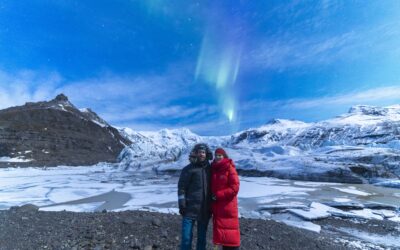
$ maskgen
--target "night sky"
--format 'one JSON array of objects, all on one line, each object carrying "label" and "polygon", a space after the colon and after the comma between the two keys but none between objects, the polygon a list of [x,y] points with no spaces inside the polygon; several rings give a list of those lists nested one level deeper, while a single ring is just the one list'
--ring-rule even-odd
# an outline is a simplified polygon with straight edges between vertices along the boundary
[{"label": "night sky", "polygon": [[260,126],[274,118],[297,119],[309,122],[330,118],[346,112],[352,105],[363,104],[385,106],[400,103],[400,1],[198,1],[127,0],[101,1],[48,0],[0,1],[0,108],[24,104],[28,101],[50,100],[60,93],[65,93],[78,108],[90,107],[112,125],[140,130],[151,130],[186,127],[201,135],[226,135],[247,128]]}]

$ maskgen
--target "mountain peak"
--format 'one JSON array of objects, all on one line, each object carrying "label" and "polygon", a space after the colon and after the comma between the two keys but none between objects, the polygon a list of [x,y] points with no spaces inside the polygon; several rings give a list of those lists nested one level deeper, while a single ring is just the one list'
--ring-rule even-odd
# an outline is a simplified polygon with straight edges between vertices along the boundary
[{"label": "mountain peak", "polygon": [[17,156],[30,160],[25,165],[33,166],[82,165],[88,165],[95,164],[99,162],[115,162],[118,155],[123,148],[131,143],[128,139],[122,137],[116,129],[110,126],[94,112],[87,109],[87,112],[81,112],[71,103],[65,95],[61,94],[49,101],[33,102],[20,106],[11,107],[0,111],[0,156],[13,157]]},{"label": "mountain peak", "polygon": [[386,108],[373,106],[367,105],[355,105],[350,108],[348,113],[353,114],[360,114],[374,116],[384,116],[388,113],[388,109]]},{"label": "mountain peak", "polygon": [[60,102],[67,102],[69,101],[67,96],[65,96],[62,92],[61,94],[57,95],[54,100]]},{"label": "mountain peak", "polygon": [[295,120],[283,119],[279,119],[275,118],[270,120],[266,123],[266,125],[281,124],[296,122]]},{"label": "mountain peak", "polygon": [[302,121],[291,119],[270,119],[265,125],[261,126],[261,128],[268,127],[274,125],[285,127],[291,127],[291,126],[295,127],[300,126],[304,126],[308,124]]}]

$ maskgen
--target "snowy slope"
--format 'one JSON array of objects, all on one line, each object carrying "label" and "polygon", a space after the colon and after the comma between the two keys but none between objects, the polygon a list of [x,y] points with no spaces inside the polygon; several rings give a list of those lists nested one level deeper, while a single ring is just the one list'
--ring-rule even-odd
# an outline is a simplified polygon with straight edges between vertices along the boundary
[{"label": "snowy slope", "polygon": [[157,132],[140,132],[134,131],[128,128],[123,128],[119,130],[121,135],[133,142],[130,146],[125,148],[121,153],[119,157],[121,167],[131,167],[133,166],[139,168],[150,166],[160,163],[170,163],[175,162],[182,158],[181,155],[187,155],[190,148],[195,144],[203,141],[202,137],[198,136],[187,129],[173,129],[175,130],[164,129]]},{"label": "snowy slope", "polygon": [[134,143],[123,151],[120,156],[121,164],[126,167],[150,166],[159,170],[177,170],[186,165],[189,150],[195,143],[204,142],[208,143],[213,149],[219,146],[225,147],[231,157],[235,160],[238,169],[247,174],[272,176],[282,178],[319,181],[328,181],[358,183],[377,180],[399,178],[400,174],[400,146],[400,106],[380,107],[365,106],[359,105],[351,108],[348,113],[331,119],[313,123],[306,123],[301,121],[278,119],[273,120],[258,128],[249,129],[229,136],[219,137],[205,137],[199,136],[186,129],[169,130],[165,129],[157,132],[137,132],[123,128],[119,132]]},{"label": "snowy slope", "polygon": [[354,146],[358,145],[381,146],[393,147],[398,144],[400,137],[400,105],[383,108],[370,106],[363,106],[359,105],[351,108],[347,114],[331,119],[315,123],[304,123],[299,121],[277,120],[271,123],[256,129],[250,129],[236,134],[232,136],[231,144],[236,144],[244,142],[266,142],[270,143],[277,142],[282,145],[286,145],[295,146],[304,149],[310,149],[323,146],[344,145]]}]

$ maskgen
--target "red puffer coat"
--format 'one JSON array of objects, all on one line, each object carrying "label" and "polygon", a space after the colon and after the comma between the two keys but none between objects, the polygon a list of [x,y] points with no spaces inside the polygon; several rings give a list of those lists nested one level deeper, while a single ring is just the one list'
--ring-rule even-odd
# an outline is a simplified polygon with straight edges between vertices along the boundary
[{"label": "red puffer coat", "polygon": [[225,158],[218,162],[213,162],[211,168],[211,191],[216,197],[216,201],[213,201],[212,205],[213,221],[213,243],[217,245],[229,246],[236,247],[240,246],[240,234],[238,214],[238,203],[237,196],[239,189],[239,179],[233,161],[227,158]]}]

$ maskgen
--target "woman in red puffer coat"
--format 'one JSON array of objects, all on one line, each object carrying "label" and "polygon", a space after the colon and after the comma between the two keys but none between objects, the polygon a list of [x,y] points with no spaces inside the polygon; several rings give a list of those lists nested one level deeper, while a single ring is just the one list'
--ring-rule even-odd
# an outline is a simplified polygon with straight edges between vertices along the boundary
[{"label": "woman in red puffer coat", "polygon": [[233,161],[229,159],[226,153],[222,148],[218,148],[215,152],[215,159],[211,166],[211,188],[213,203],[212,202],[213,225],[213,243],[216,245],[222,245],[224,249],[239,249],[240,243],[240,234],[238,214],[238,201],[237,196],[239,189],[239,179]]}]

